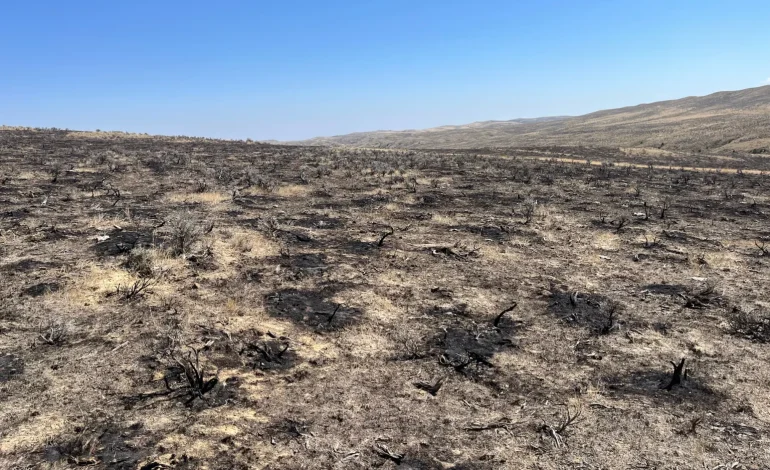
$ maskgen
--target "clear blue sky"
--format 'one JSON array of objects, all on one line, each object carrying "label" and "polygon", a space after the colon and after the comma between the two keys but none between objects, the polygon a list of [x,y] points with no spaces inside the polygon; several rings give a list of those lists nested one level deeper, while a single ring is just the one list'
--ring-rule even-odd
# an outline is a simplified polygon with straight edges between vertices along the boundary
[{"label": "clear blue sky", "polygon": [[770,83],[770,1],[667,0],[635,1],[356,1],[184,2],[166,1],[65,1],[5,1],[0,11],[0,124],[194,135],[231,138],[294,139],[369,130],[419,128],[484,120],[586,113],[596,110]]}]

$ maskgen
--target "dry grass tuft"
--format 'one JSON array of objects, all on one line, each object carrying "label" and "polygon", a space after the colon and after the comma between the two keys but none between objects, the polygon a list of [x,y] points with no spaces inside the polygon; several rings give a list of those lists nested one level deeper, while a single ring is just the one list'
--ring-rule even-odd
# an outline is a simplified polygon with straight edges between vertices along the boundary
[{"label": "dry grass tuft", "polygon": [[220,192],[195,192],[191,193],[171,193],[164,196],[165,201],[172,204],[181,203],[195,203],[217,205],[225,203],[231,200],[231,196]]},{"label": "dry grass tuft", "polygon": [[295,198],[303,198],[308,196],[310,192],[311,188],[306,185],[284,185],[279,187],[275,190],[275,194],[282,197]]}]

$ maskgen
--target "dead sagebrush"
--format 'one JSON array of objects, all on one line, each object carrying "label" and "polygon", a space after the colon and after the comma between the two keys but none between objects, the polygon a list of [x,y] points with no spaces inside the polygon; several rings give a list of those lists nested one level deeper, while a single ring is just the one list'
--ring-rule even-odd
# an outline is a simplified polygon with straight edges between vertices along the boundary
[{"label": "dead sagebrush", "polygon": [[554,440],[554,445],[557,447],[561,447],[565,446],[564,436],[565,436],[569,428],[575,424],[582,414],[582,407],[579,403],[571,408],[570,404],[561,404],[566,410],[565,415],[561,417],[557,425],[550,425],[543,421],[543,424],[539,427],[540,431]]},{"label": "dead sagebrush", "polygon": [[665,198],[660,202],[659,207],[659,218],[662,220],[666,219],[668,213],[671,208],[671,201],[667,198]]},{"label": "dead sagebrush", "polygon": [[179,373],[176,377],[177,379],[181,378],[181,383],[177,387],[172,387],[171,381],[176,379],[168,375],[163,378],[166,390],[161,392],[140,395],[140,398],[147,398],[161,396],[182,397],[186,395],[188,398],[184,405],[190,406],[194,400],[200,398],[203,402],[207,401],[206,394],[212,391],[219,382],[217,372],[213,377],[209,377],[205,365],[201,363],[200,350],[193,347],[189,347],[187,353],[179,351],[173,351],[169,352],[169,356],[172,362],[172,369],[176,367]]},{"label": "dead sagebrush", "polygon": [[735,307],[728,316],[728,322],[730,326],[730,331],[733,335],[745,338],[758,343],[766,343],[770,342],[770,314],[760,311],[748,311]]},{"label": "dead sagebrush", "polygon": [[185,405],[190,406],[196,399],[200,399],[204,402],[209,403],[207,395],[213,391],[219,382],[218,371],[212,376],[208,373],[205,364],[201,363],[200,349],[188,347],[186,353],[178,345],[178,338],[173,334],[167,336],[160,346],[162,354],[170,363],[167,368],[167,372],[162,379],[166,390],[124,397],[127,403],[132,404],[138,401],[161,397],[168,399],[176,399],[186,397]]},{"label": "dead sagebrush", "polygon": [[152,287],[157,282],[151,278],[141,278],[133,283],[124,285],[120,283],[116,288],[115,294],[122,300],[128,300],[126,301],[134,300],[142,296],[148,288]]},{"label": "dead sagebrush", "polygon": [[128,269],[136,273],[142,277],[151,277],[154,272],[157,257],[157,253],[153,248],[137,247],[130,251],[126,260],[125,265]]},{"label": "dead sagebrush", "polygon": [[525,224],[529,224],[532,220],[536,214],[537,208],[538,208],[538,204],[537,200],[531,198],[527,198],[521,205],[521,212],[525,219]]},{"label": "dead sagebrush", "polygon": [[70,324],[63,320],[58,318],[54,319],[50,319],[42,324],[40,327],[39,339],[50,345],[60,345],[65,343],[71,332],[71,328]]},{"label": "dead sagebrush", "polygon": [[616,225],[615,233],[620,233],[623,228],[627,226],[630,222],[629,218],[623,215],[618,217],[615,221]]},{"label": "dead sagebrush", "polygon": [[196,181],[194,188],[194,192],[199,193],[203,193],[208,191],[209,190],[209,186],[208,182],[204,179],[201,179]]},{"label": "dead sagebrush", "polygon": [[171,232],[173,250],[176,255],[185,255],[191,250],[194,244],[201,240],[203,236],[211,232],[214,227],[214,223],[204,221],[189,213],[180,213],[175,215],[170,218],[169,225]]},{"label": "dead sagebrush", "polygon": [[408,329],[396,329],[391,334],[394,343],[398,345],[391,357],[391,360],[398,361],[407,361],[423,359],[429,356],[430,351],[425,338],[420,332]]},{"label": "dead sagebrush", "polygon": [[49,447],[57,455],[65,458],[70,463],[77,466],[90,466],[98,463],[96,456],[98,452],[100,444],[96,426],[88,422],[87,424],[79,426],[75,426],[74,433],[70,438]]},{"label": "dead sagebrush", "polygon": [[268,234],[272,237],[276,237],[281,230],[281,228],[277,218],[272,216],[261,220],[260,223],[260,227]]},{"label": "dead sagebrush", "polygon": [[186,391],[190,398],[186,403],[190,405],[197,397],[205,401],[204,395],[212,390],[218,382],[218,377],[207,378],[205,367],[200,364],[199,349],[191,348],[191,351],[181,358],[174,358],[177,363],[183,368],[186,381],[186,383],[182,390]]},{"label": "dead sagebrush", "polygon": [[654,234],[653,234],[651,240],[648,236],[648,234],[644,234],[644,238],[645,240],[644,245],[643,245],[645,249],[650,249],[663,247],[659,236]]},{"label": "dead sagebrush", "polygon": [[760,251],[759,256],[761,257],[770,256],[770,247],[768,247],[766,242],[763,240],[757,240],[759,241],[755,241],[755,245]]},{"label": "dead sagebrush", "polygon": [[622,309],[622,303],[611,300],[605,303],[602,307],[602,311],[605,315],[602,323],[599,329],[599,334],[605,335],[617,330],[619,328],[618,315]]},{"label": "dead sagebrush", "polygon": [[693,309],[704,309],[722,302],[722,297],[717,289],[717,285],[713,282],[706,282],[706,284],[699,288],[690,288],[687,293],[680,293],[679,295],[685,302],[685,307]]}]

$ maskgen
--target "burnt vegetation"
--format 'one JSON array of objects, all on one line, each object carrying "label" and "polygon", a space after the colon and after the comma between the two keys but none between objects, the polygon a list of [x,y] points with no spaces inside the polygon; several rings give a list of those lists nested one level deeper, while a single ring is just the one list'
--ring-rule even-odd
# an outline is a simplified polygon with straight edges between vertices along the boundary
[{"label": "burnt vegetation", "polygon": [[770,431],[767,423],[770,258],[768,254],[770,198],[766,161],[756,155],[732,154],[728,160],[702,154],[632,155],[615,148],[557,147],[447,151],[274,146],[253,142],[43,130],[0,130],[0,296],[0,467],[39,468],[396,468],[766,468],[769,460],[760,450]]}]

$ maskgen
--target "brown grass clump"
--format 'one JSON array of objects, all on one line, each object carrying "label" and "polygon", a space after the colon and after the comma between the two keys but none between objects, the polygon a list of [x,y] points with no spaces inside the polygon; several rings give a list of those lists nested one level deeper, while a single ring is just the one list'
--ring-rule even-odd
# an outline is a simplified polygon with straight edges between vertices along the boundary
[{"label": "brown grass clump", "polygon": [[221,204],[230,200],[230,196],[227,195],[220,192],[196,192],[192,193],[171,193],[166,196],[166,201],[169,203],[196,203],[216,205]]}]

